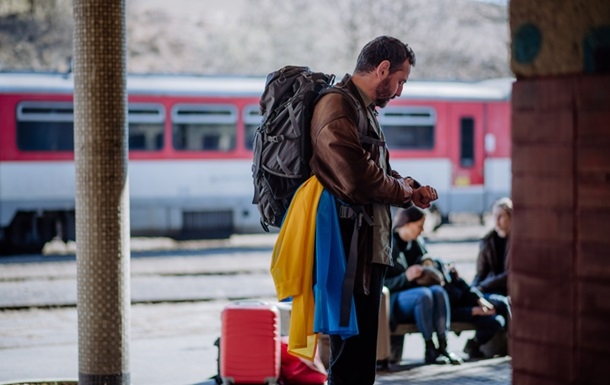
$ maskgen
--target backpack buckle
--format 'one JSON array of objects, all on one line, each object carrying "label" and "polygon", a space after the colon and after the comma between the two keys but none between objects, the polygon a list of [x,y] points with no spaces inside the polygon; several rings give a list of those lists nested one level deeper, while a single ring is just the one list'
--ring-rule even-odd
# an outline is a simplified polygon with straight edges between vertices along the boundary
[{"label": "backpack buckle", "polygon": [[353,219],[355,215],[355,213],[353,209],[351,207],[343,205],[339,205],[339,217],[342,218],[349,219]]},{"label": "backpack buckle", "polygon": [[268,135],[267,134],[266,139],[267,142],[278,143],[282,142],[285,138],[285,135]]},{"label": "backpack buckle", "polygon": [[341,204],[338,211],[339,218],[351,219],[355,221],[357,226],[361,227],[363,223],[364,219],[370,227],[373,225],[373,221],[371,217],[367,214],[361,206],[357,206],[358,208],[357,210],[350,206],[345,205]]}]

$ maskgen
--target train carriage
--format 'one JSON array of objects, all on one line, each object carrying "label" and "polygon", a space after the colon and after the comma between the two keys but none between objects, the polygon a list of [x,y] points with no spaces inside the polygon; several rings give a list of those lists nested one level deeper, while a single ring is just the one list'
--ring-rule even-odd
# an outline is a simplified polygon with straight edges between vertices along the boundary
[{"label": "train carriage", "polygon": [[384,131],[391,156],[392,167],[403,174],[408,174],[425,184],[429,184],[437,189],[439,197],[433,208],[440,214],[442,223],[448,222],[451,213],[472,213],[482,216],[499,197],[510,195],[511,172],[510,165],[510,93],[512,86],[512,79],[494,79],[474,83],[468,82],[408,82],[401,97],[392,101],[387,108],[379,110],[379,121]]},{"label": "train carriage", "polygon": [[[258,102],[265,84],[264,77],[218,77],[171,75],[129,75],[127,80],[130,199],[130,227],[132,236],[164,236],[182,239],[226,237],[236,233],[262,232],[256,207],[252,203],[252,139],[260,120]],[[453,212],[469,212],[482,215],[497,197],[510,194],[510,101],[511,79],[497,79],[481,82],[408,82],[401,96],[379,111],[379,118],[391,153],[392,167],[438,189],[440,197],[434,208],[446,221]],[[0,73],[0,254],[40,250],[45,243],[53,238],[75,240],[75,195],[73,117],[73,78],[70,74],[48,73]]]}]

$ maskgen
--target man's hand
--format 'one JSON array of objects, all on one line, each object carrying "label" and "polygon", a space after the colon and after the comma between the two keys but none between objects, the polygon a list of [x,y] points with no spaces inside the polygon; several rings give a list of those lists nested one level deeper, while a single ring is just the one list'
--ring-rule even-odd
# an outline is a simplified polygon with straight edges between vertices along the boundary
[{"label": "man's hand", "polygon": [[432,202],[438,199],[438,195],[435,189],[427,185],[426,186],[422,186],[413,190],[412,198],[412,202],[418,207],[426,209],[430,207]]}]

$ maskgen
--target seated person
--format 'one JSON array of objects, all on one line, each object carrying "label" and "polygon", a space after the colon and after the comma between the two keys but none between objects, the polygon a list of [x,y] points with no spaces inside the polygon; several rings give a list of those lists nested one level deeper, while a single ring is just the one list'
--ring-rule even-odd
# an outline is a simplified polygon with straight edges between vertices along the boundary
[{"label": "seated person", "polygon": [[494,228],[485,235],[480,242],[480,247],[477,261],[476,274],[471,285],[483,293],[484,297],[495,306],[496,312],[504,317],[506,322],[505,326],[507,330],[511,319],[510,305],[508,296],[507,277],[509,269],[510,259],[510,239],[511,223],[513,208],[512,201],[505,197],[495,202],[492,208],[492,212],[494,219]]},{"label": "seated person", "polygon": [[[425,364],[442,363],[462,364],[462,359],[456,355],[447,351],[447,333],[449,329],[450,319],[449,299],[447,293],[439,283],[425,286],[425,282],[418,283],[419,278],[424,278],[424,269],[420,262],[422,257],[426,252],[421,235],[425,218],[425,213],[417,207],[413,206],[407,209],[399,210],[394,218],[393,231],[392,258],[394,266],[388,268],[385,280],[385,286],[390,290],[390,324],[393,331],[398,323],[411,323],[415,322],[425,341]],[[438,343],[437,347],[434,342],[433,337],[435,332]]]},{"label": "seated person", "polygon": [[480,347],[490,341],[498,332],[502,330],[505,323],[504,318],[496,313],[494,306],[484,298],[483,294],[475,288],[468,285],[466,281],[461,278],[453,265],[448,265],[439,259],[428,256],[422,257],[422,265],[432,267],[438,270],[443,275],[444,283],[443,287],[447,292],[450,301],[451,315],[452,322],[466,322],[474,324],[476,329],[474,338],[468,340],[464,348],[464,352],[471,358],[482,358],[485,356],[480,349]]}]

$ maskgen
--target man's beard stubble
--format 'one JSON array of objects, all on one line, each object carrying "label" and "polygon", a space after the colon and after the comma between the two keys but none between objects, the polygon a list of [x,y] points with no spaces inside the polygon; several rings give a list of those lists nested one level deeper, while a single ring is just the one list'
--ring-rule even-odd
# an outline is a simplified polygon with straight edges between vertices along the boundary
[{"label": "man's beard stubble", "polygon": [[377,86],[376,91],[375,105],[383,109],[395,95],[390,92],[390,79],[386,78]]}]

